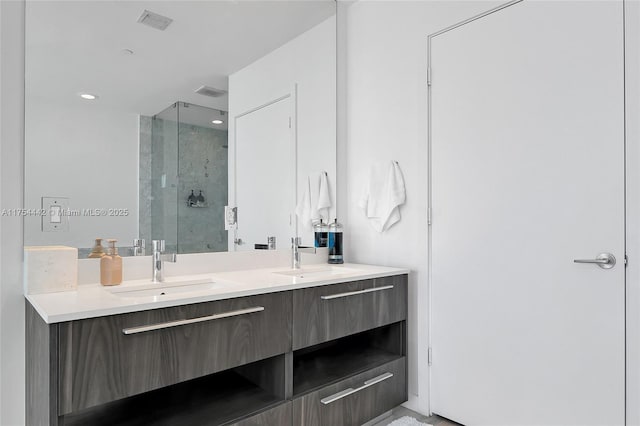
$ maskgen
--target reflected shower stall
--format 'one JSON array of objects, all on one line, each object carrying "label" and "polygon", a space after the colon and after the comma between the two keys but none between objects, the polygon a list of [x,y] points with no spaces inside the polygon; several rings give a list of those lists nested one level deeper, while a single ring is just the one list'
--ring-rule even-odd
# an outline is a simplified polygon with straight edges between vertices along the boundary
[{"label": "reflected shower stall", "polygon": [[168,251],[179,253],[218,252],[227,250],[227,232],[224,228],[224,207],[228,201],[228,133],[226,112],[183,102],[177,102],[152,117],[141,117],[140,158],[140,232],[144,240],[164,239]]}]

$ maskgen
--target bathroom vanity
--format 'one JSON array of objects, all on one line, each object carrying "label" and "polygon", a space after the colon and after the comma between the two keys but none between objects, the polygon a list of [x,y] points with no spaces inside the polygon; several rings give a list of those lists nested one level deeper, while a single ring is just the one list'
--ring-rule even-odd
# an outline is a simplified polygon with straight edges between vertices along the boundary
[{"label": "bathroom vanity", "polygon": [[317,426],[361,425],[407,400],[406,330],[407,326],[407,270],[357,265],[281,272],[270,269],[209,274],[211,284],[190,292],[171,294],[171,283],[158,287],[158,294],[140,293],[139,284],[124,283],[117,293],[97,286],[82,286],[76,291],[27,296],[27,425],[40,425],[268,425]]}]

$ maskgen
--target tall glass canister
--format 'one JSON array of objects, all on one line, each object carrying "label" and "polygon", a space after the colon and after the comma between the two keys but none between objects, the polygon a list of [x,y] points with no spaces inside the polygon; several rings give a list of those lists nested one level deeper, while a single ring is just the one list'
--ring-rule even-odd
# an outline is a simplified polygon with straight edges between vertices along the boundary
[{"label": "tall glass canister", "polygon": [[335,218],[334,222],[329,225],[328,234],[328,264],[340,264],[344,263],[343,256],[343,227]]}]

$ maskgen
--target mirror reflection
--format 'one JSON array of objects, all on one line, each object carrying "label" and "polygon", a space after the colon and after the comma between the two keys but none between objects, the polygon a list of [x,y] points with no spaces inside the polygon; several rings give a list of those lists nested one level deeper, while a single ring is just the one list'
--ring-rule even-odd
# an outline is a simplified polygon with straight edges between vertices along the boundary
[{"label": "mirror reflection", "polygon": [[[335,4],[333,0],[304,1],[28,1],[26,12],[26,56],[25,207],[31,212],[25,219],[25,245],[66,245],[79,248],[79,257],[87,257],[95,238],[116,238],[122,254],[133,254],[133,239],[145,239],[148,253],[151,239],[165,239],[168,252],[189,253],[266,248],[269,237],[274,237],[278,248],[288,248],[290,236],[300,235],[307,246],[312,244],[311,223],[335,216],[335,73],[336,57]],[[328,182],[327,203],[318,211],[318,192],[323,174]]]},{"label": "mirror reflection", "polygon": [[228,203],[228,145],[227,112],[182,102],[177,102],[153,117],[140,116],[139,220],[139,236],[147,241],[154,239],[165,239],[167,251],[181,253],[227,251],[227,232],[224,225],[224,208]]}]

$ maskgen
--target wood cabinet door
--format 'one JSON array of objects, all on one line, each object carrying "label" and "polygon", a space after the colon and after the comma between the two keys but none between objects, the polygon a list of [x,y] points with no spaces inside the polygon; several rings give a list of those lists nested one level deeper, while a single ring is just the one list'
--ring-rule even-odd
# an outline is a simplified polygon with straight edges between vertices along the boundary
[{"label": "wood cabinet door", "polygon": [[293,350],[298,349],[407,319],[407,275],[401,275],[302,289],[293,291]]},{"label": "wood cabinet door", "polygon": [[407,400],[406,375],[406,358],[404,357],[350,378],[295,399],[293,403],[293,424],[297,426],[359,426],[368,421],[399,405]]},{"label": "wood cabinet door", "polygon": [[283,426],[292,425],[292,402],[288,402],[251,417],[230,425],[231,426]]},{"label": "wood cabinet door", "polygon": [[181,382],[287,352],[291,350],[291,292],[282,292],[117,315],[67,322],[60,325],[60,392],[59,413],[63,414]]}]

